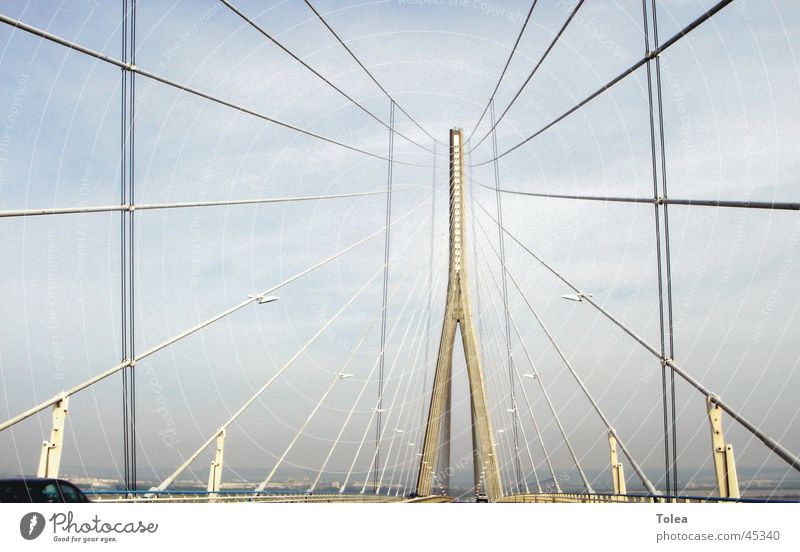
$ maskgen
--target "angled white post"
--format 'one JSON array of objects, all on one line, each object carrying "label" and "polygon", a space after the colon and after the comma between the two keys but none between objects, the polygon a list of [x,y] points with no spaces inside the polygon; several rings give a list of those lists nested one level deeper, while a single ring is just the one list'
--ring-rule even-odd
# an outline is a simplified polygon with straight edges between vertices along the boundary
[{"label": "angled white post", "polygon": [[712,447],[712,453],[720,498],[740,498],[738,479],[736,471],[732,445],[725,443],[722,424],[722,408],[708,397],[707,402],[707,408],[711,427]]},{"label": "angled white post", "polygon": [[219,431],[217,438],[214,459],[211,463],[207,491],[208,489],[210,499],[216,498],[221,487],[221,481],[223,468],[224,452],[224,443],[226,434],[226,430],[224,428]]},{"label": "angled white post", "polygon": [[38,477],[58,478],[63,444],[63,436],[68,408],[68,397],[65,395],[61,395],[58,401],[53,406],[53,412],[52,416],[53,420],[50,439],[43,442],[37,474]]},{"label": "angled white post", "polygon": [[608,438],[610,450],[611,470],[612,474],[613,490],[614,494],[622,495],[626,494],[626,486],[623,466],[618,459],[616,434],[612,428],[608,432]]}]

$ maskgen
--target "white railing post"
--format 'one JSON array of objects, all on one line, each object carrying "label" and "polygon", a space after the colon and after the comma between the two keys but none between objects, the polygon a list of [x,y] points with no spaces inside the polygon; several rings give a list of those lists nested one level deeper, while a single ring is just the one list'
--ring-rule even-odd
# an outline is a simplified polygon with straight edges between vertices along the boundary
[{"label": "white railing post", "polygon": [[224,449],[224,442],[226,433],[226,429],[221,429],[217,436],[214,459],[211,463],[208,485],[207,489],[209,493],[209,498],[210,500],[217,497],[221,486],[221,480],[223,467]]},{"label": "white railing post", "polygon": [[614,494],[622,495],[626,494],[626,486],[623,465],[618,461],[617,446],[617,442],[614,429],[609,429],[608,434],[608,438],[610,450],[611,468]]},{"label": "white railing post", "polygon": [[722,408],[709,397],[707,399],[707,408],[711,426],[712,446],[712,453],[720,497],[725,498],[740,498],[738,479],[736,471],[732,445],[725,443],[722,424]]},{"label": "white railing post", "polygon": [[68,396],[60,394],[58,402],[53,405],[53,420],[51,434],[49,440],[43,442],[37,476],[42,477],[57,478],[58,476],[63,445],[63,434],[68,408]]}]

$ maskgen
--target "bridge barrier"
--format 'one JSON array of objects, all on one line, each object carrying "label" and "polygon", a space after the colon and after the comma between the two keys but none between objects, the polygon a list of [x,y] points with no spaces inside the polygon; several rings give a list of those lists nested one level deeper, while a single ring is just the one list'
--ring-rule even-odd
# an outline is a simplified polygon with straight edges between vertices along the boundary
[{"label": "bridge barrier", "polygon": [[720,503],[724,502],[745,503],[793,503],[798,501],[784,500],[777,500],[766,498],[729,498],[714,496],[668,495],[647,495],[592,493],[530,493],[504,496],[496,502],[503,503]]}]

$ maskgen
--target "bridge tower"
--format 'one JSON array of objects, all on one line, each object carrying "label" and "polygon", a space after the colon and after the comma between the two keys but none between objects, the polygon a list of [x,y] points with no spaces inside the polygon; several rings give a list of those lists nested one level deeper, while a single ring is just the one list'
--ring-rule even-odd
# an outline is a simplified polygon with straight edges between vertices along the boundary
[{"label": "bridge tower", "polygon": [[474,474],[476,493],[486,495],[491,502],[502,497],[502,487],[491,423],[487,406],[484,383],[470,303],[466,258],[466,239],[465,204],[463,181],[463,134],[461,129],[450,129],[450,226],[449,269],[447,296],[444,319],[422,454],[420,461],[416,491],[419,496],[431,496],[434,478],[446,494],[449,490],[451,401],[452,385],[452,357],[457,325],[460,330],[466,361],[470,393]]}]

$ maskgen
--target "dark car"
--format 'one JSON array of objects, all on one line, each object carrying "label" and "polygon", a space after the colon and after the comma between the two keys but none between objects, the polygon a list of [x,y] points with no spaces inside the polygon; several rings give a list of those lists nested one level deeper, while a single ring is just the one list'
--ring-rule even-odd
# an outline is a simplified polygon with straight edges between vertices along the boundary
[{"label": "dark car", "polygon": [[84,493],[73,484],[65,480],[50,478],[21,477],[0,479],[0,503],[81,503],[90,502]]}]

